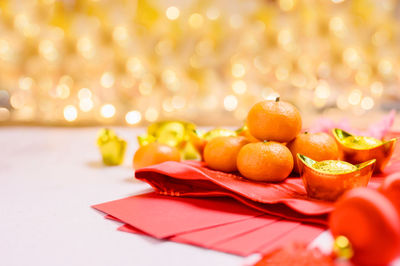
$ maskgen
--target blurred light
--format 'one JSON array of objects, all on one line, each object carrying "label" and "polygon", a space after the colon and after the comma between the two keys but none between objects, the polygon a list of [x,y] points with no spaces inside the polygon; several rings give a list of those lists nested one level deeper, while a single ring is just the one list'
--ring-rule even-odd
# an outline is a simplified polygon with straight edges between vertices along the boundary
[{"label": "blurred light", "polygon": [[242,80],[237,80],[233,82],[232,87],[233,91],[237,94],[244,94],[246,92],[247,88],[247,87],[246,83]]},{"label": "blurred light", "polygon": [[139,58],[135,57],[130,57],[132,58],[129,58],[126,64],[126,67],[128,71],[132,73],[135,77],[138,77],[142,75],[144,71],[143,65],[142,64]]},{"label": "blurred light", "polygon": [[139,123],[141,121],[142,117],[141,113],[139,111],[133,110],[134,111],[130,111],[126,114],[125,119],[128,124],[133,125]]},{"label": "blurred light", "polygon": [[359,89],[356,89],[352,90],[348,97],[348,102],[352,105],[358,105],[360,103],[362,95],[362,93]]},{"label": "blurred light", "polygon": [[293,9],[294,5],[294,0],[279,0],[279,4],[280,8],[284,11],[291,11],[289,10]]},{"label": "blurred light", "polygon": [[10,116],[10,112],[7,108],[3,107],[0,107],[0,121],[4,121],[8,120]]},{"label": "blurred light", "polygon": [[173,70],[169,69],[167,69],[163,71],[162,75],[162,79],[165,84],[171,84],[177,82],[177,78],[176,74]]},{"label": "blurred light", "polygon": [[28,27],[30,23],[28,18],[26,14],[19,14],[15,16],[14,21],[14,26],[21,31],[23,31],[24,28]]},{"label": "blurred light", "polygon": [[320,99],[328,99],[330,95],[330,89],[329,85],[326,81],[322,80],[320,80],[315,90],[315,96]]},{"label": "blurred light", "polygon": [[285,30],[281,30],[278,35],[278,43],[282,46],[286,46],[292,42],[292,34],[290,30],[288,29],[283,29]]},{"label": "blurred light", "polygon": [[207,18],[211,20],[217,20],[220,16],[220,12],[218,8],[214,7],[209,7],[211,8],[207,9],[206,14]]},{"label": "blurred light", "polygon": [[373,108],[374,104],[374,100],[370,97],[366,96],[368,97],[364,97],[361,102],[361,108],[365,110],[369,110]]},{"label": "blurred light", "polygon": [[169,99],[164,99],[162,105],[164,111],[167,112],[171,112],[175,109],[174,108],[172,105],[171,99],[167,98]]},{"label": "blurred light", "polygon": [[343,53],[343,58],[344,62],[345,62],[351,67],[356,67],[360,64],[361,60],[361,59],[356,49],[354,48],[346,48]]},{"label": "blurred light", "polygon": [[33,37],[37,35],[40,31],[40,27],[30,21],[28,16],[25,14],[19,14],[15,16],[14,20],[14,24],[15,28],[19,30],[24,36],[29,37]]},{"label": "blurred light", "polygon": [[332,0],[332,2],[337,4],[338,3],[344,2],[344,0]]},{"label": "blurred light", "polygon": [[114,84],[115,81],[114,78],[113,74],[109,72],[106,72],[101,76],[100,83],[104,88],[111,88]]},{"label": "blurred light", "polygon": [[10,103],[13,108],[16,109],[20,109],[24,106],[26,102],[26,98],[24,94],[22,93],[18,93],[11,95],[10,99]]},{"label": "blurred light", "polygon": [[20,78],[19,79],[19,87],[23,90],[30,90],[33,85],[34,82],[32,78],[28,77],[22,77]]},{"label": "blurred light", "polygon": [[204,21],[203,16],[197,13],[192,14],[189,18],[189,25],[193,28],[200,28],[203,24]]},{"label": "blurred light", "polygon": [[244,76],[246,72],[246,70],[243,64],[237,63],[236,63],[232,66],[232,70],[231,71],[233,76],[237,78],[240,78]]},{"label": "blurred light", "polygon": [[56,90],[56,97],[63,99],[65,99],[69,97],[70,93],[70,89],[68,85],[64,83],[60,83],[62,84],[57,85]]},{"label": "blurred light", "polygon": [[66,105],[64,109],[64,117],[67,121],[71,122],[77,119],[78,112],[77,111],[76,107],[72,105]]},{"label": "blurred light", "polygon": [[127,28],[123,26],[117,26],[113,31],[113,39],[118,42],[122,42],[126,40],[127,40],[128,36],[129,36]]},{"label": "blurred light", "polygon": [[390,75],[392,72],[393,67],[391,62],[390,61],[386,59],[381,59],[378,65],[378,69],[381,74],[385,76],[388,75]]},{"label": "blurred light", "polygon": [[232,95],[229,95],[224,98],[224,108],[228,111],[232,111],[236,109],[238,104],[238,100],[237,100],[236,96]]},{"label": "blurred light", "polygon": [[358,71],[357,72],[355,76],[355,80],[358,85],[362,86],[366,86],[369,82],[369,73],[365,72],[367,71],[360,71],[362,70]]},{"label": "blurred light", "polygon": [[372,43],[376,46],[381,46],[385,44],[386,44],[389,39],[389,37],[387,31],[380,30],[376,32],[375,32],[373,36],[372,37]]},{"label": "blurred light", "polygon": [[[271,88],[267,87],[262,90],[261,95],[264,100],[275,100],[277,96],[275,96],[276,92]],[[279,93],[278,96],[279,98]]]},{"label": "blurred light", "polygon": [[79,90],[78,94],[78,98],[81,100],[89,98],[93,97],[92,96],[92,92],[87,88],[83,88]]},{"label": "blurred light", "polygon": [[324,99],[315,97],[313,99],[313,103],[316,108],[321,108],[325,106],[327,101],[328,100]]},{"label": "blurred light", "polygon": [[145,119],[150,122],[153,122],[157,120],[159,115],[158,111],[157,110],[157,109],[151,107],[147,109],[145,113]]},{"label": "blurred light", "polygon": [[72,87],[74,83],[74,80],[68,75],[64,75],[60,78],[59,82],[60,84],[63,83],[69,86],[70,87]]},{"label": "blurred light", "polygon": [[380,82],[375,82],[371,84],[370,89],[371,92],[373,96],[378,97],[380,97],[382,95],[383,91],[384,87],[383,89],[383,84]]},{"label": "blurred light", "polygon": [[336,34],[338,36],[342,37],[345,30],[345,25],[342,18],[340,17],[333,17],[332,19],[331,17],[329,24],[330,30]]},{"label": "blurred light", "polygon": [[116,111],[115,107],[111,104],[106,104],[102,106],[100,112],[102,117],[103,116],[105,118],[110,118],[114,116],[116,112]]},{"label": "blurred light", "polygon": [[39,44],[39,51],[42,56],[47,60],[49,61],[53,61],[57,60],[58,56],[58,52],[56,48],[55,47],[53,42],[49,40],[42,40]]},{"label": "blurred light", "polygon": [[177,96],[173,96],[171,101],[172,105],[175,109],[181,109],[185,107],[186,103],[186,99],[184,97],[176,95]]},{"label": "blurred light", "polygon": [[179,17],[180,13],[180,11],[177,7],[173,6],[169,7],[168,7],[166,11],[166,15],[169,20],[175,20]]},{"label": "blurred light", "polygon": [[94,47],[92,41],[87,37],[82,37],[78,39],[77,44],[77,49],[78,51],[84,58],[89,59],[94,57],[95,53]]},{"label": "blurred light", "polygon": [[81,100],[80,98],[79,104],[79,108],[84,112],[88,112],[93,109],[94,104],[91,98],[82,98]]}]

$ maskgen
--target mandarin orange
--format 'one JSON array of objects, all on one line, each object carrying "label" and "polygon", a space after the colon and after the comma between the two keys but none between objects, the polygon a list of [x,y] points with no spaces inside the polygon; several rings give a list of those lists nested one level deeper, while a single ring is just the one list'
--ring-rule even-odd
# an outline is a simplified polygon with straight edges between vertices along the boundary
[{"label": "mandarin orange", "polygon": [[289,149],[285,146],[276,142],[258,142],[256,143],[251,143],[244,146],[240,151],[237,158],[237,166],[240,173],[245,177],[252,180],[259,181],[279,182],[289,176],[293,168],[293,158]]},{"label": "mandarin orange", "polygon": [[135,152],[133,160],[133,165],[135,169],[137,169],[152,165],[161,163],[167,161],[180,161],[181,156],[177,148],[166,145],[160,143],[154,142],[149,144],[142,146]]},{"label": "mandarin orange", "polygon": [[339,151],[337,145],[335,141],[331,136],[327,134],[322,132],[318,133],[309,133],[306,132],[298,134],[296,138],[287,144],[287,146],[290,150],[292,154],[294,161],[294,172],[298,173],[299,169],[298,170],[297,157],[297,153],[304,155],[316,161],[333,160],[337,160],[339,157]]},{"label": "mandarin orange", "polygon": [[254,105],[249,112],[247,118],[247,125],[251,135],[260,140],[264,140],[282,142],[288,142],[295,138],[300,131],[302,126],[302,122],[300,114],[297,108],[288,102],[282,101],[281,102],[278,97],[276,101],[269,100],[263,101]]},{"label": "mandarin orange", "polygon": [[203,156],[204,160],[211,169],[227,172],[232,172],[237,171],[237,167],[236,162],[237,155],[242,147],[249,142],[245,137],[241,136],[231,136],[227,137],[217,137],[210,140],[206,145],[204,149]]}]

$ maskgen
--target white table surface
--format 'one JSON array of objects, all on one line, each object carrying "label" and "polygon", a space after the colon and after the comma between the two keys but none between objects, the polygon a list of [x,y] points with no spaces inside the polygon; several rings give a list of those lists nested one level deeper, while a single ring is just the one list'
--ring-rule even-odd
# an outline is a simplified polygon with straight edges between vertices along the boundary
[{"label": "white table surface", "polygon": [[[128,148],[123,166],[109,167],[103,166],[95,142],[98,128],[46,128],[24,127],[0,127],[0,253],[1,265],[11,266],[16,265],[120,265],[172,265],[176,266],[199,265],[242,265],[247,260],[242,257],[174,242],[156,240],[149,237],[116,231],[118,223],[104,219],[102,214],[90,208],[91,205],[125,197],[150,190],[149,185],[133,179],[133,172],[131,165],[133,154],[137,147],[136,136],[144,131],[143,129],[121,128],[114,128],[121,137],[128,141]],[[325,232],[315,244],[329,244],[331,238]]]}]

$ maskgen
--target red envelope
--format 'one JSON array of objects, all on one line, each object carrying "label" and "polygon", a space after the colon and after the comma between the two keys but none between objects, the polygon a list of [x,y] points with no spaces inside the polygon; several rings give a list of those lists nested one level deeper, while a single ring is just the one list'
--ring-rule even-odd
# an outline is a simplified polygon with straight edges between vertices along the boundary
[{"label": "red envelope", "polygon": [[160,195],[156,193],[147,193],[101,204],[96,205],[92,207],[100,211],[104,212],[137,228],[152,236],[159,238],[166,238],[181,233],[195,230],[201,228],[206,228],[242,220],[264,214],[262,212],[252,209],[229,198],[209,198],[205,199],[191,198],[179,198]]},{"label": "red envelope", "polygon": [[[234,254],[242,256],[247,256],[253,253],[257,253],[266,254],[288,243],[296,242],[305,244],[310,242],[321,233],[325,230],[322,227],[283,220],[279,220],[274,223],[267,224],[263,226],[255,228],[249,227],[247,232],[238,235],[212,244],[206,244],[202,241],[202,237],[197,238],[193,235],[181,238],[180,235],[169,238],[168,240],[195,245],[208,248],[215,250]],[[143,234],[143,232],[127,224],[118,227],[119,231],[127,232],[137,234]],[[222,225],[215,228],[214,232],[217,234],[225,230],[228,225]],[[260,217],[257,217],[246,220],[247,225],[258,223],[252,220],[259,218]],[[234,225],[243,223],[243,221],[231,224]],[[197,231],[196,232],[200,233],[203,231],[207,231],[208,229]],[[239,226],[244,229],[244,226]]]},{"label": "red envelope", "polygon": [[244,256],[246,256],[253,253],[265,244],[280,238],[295,228],[301,226],[301,223],[293,221],[285,220],[280,220],[280,221],[263,227],[233,239],[221,243],[215,246],[216,249],[237,254]]},{"label": "red envelope", "polygon": [[293,230],[282,236],[272,241],[267,242],[262,246],[257,249],[257,252],[263,254],[268,254],[273,251],[289,243],[309,243],[324,231],[325,231],[325,228],[314,225],[308,224],[302,224]]},{"label": "red envelope", "polygon": [[[317,223],[322,224],[326,224],[327,215],[333,208],[333,203],[309,198],[306,193],[301,179],[297,177],[287,178],[284,182],[277,183],[257,182],[245,179],[237,174],[230,174],[212,170],[206,167],[204,163],[193,161],[186,161],[184,162],[167,162],[137,170],[135,174],[136,178],[148,183],[156,189],[156,191],[162,194],[176,196],[196,196],[200,197],[221,196],[229,196],[235,198],[243,203],[266,213],[294,220]],[[375,188],[381,182],[382,178],[393,172],[400,171],[400,149],[398,144],[390,162],[386,169],[385,174],[382,174],[371,180],[370,186]],[[400,133],[392,133],[389,137],[399,137]]]},{"label": "red envelope", "polygon": [[195,231],[181,234],[173,237],[173,241],[176,241],[211,248],[215,247],[219,243],[229,240],[234,239],[240,236],[248,233],[259,228],[279,221],[279,218],[266,215],[255,217],[240,221],[232,223]]},{"label": "red envelope", "polygon": [[[265,246],[268,243],[273,244],[276,238],[286,236],[293,228],[302,227],[309,227],[309,225],[302,224],[298,222],[289,221],[266,215],[250,216],[244,219],[224,224],[216,225],[212,227],[200,227],[190,232],[176,234],[167,238],[168,240],[183,243],[189,244],[244,256],[258,251],[261,246]],[[171,226],[165,216],[145,216],[149,224],[154,224],[153,220],[156,219],[163,224],[162,230],[168,230]],[[128,224],[123,224],[117,230],[138,234],[148,235],[148,233],[142,231],[143,227],[135,227]],[[185,199],[172,198],[172,201],[165,201],[164,206],[155,205],[154,208],[165,207],[170,209],[174,208],[176,200],[180,201]],[[189,212],[195,217],[207,215],[202,208],[195,208]],[[178,212],[176,216],[177,220],[172,222],[186,227],[187,220],[182,218]],[[147,200],[153,195],[147,194],[150,197],[136,196],[133,201],[138,201],[142,202]],[[309,235],[309,237],[301,240],[305,243],[308,243],[316,237],[316,235]],[[105,218],[120,222],[125,222],[120,219],[108,214]],[[232,208],[243,206],[241,204],[231,199]],[[198,199],[197,204],[201,206],[203,202],[208,202],[208,199]],[[119,205],[120,201],[109,202],[109,206],[118,203]],[[317,232],[323,232],[323,228],[318,227]],[[218,202],[220,198],[213,199]],[[106,208],[99,207],[104,210]],[[296,234],[301,234],[301,230],[300,232]]]}]

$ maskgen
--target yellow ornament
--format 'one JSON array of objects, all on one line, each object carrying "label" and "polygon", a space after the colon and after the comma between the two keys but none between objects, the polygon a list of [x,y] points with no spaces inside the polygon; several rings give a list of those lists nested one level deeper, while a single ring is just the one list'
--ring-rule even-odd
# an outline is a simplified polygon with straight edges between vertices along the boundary
[{"label": "yellow ornament", "polygon": [[180,121],[164,121],[162,122],[157,122],[152,124],[148,126],[147,134],[138,136],[138,142],[140,146],[143,146],[153,142],[157,142],[178,148],[181,153],[183,159],[199,159],[200,155],[193,146],[190,141],[190,133],[195,131],[196,126],[191,123]]},{"label": "yellow ornament", "polygon": [[127,144],[127,142],[116,135],[114,131],[110,129],[104,128],[98,132],[97,144],[101,153],[103,162],[106,165],[119,165],[123,162]]},{"label": "yellow ornament", "polygon": [[208,141],[216,137],[222,137],[233,136],[237,136],[237,132],[229,129],[221,128],[216,128],[206,132],[203,136],[203,138]]},{"label": "yellow ornament", "polygon": [[351,244],[348,238],[344,236],[340,235],[342,236],[339,236],[335,239],[334,244],[333,250],[339,258],[344,259],[349,259],[353,256],[354,252]]}]

